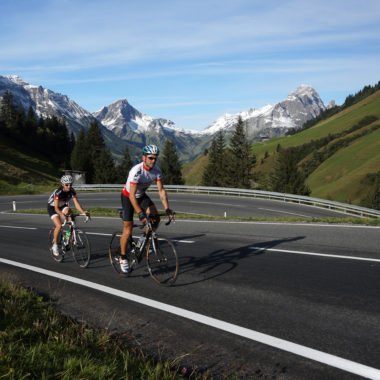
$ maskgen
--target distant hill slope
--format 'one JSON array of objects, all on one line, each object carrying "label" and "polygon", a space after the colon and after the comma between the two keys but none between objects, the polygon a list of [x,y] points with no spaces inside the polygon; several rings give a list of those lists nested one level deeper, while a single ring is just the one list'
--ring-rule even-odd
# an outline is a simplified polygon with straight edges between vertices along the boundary
[{"label": "distant hill slope", "polygon": [[17,192],[23,193],[34,192],[36,186],[42,186],[46,188],[50,186],[52,187],[56,185],[62,172],[52,165],[49,160],[43,157],[15,142],[1,135],[0,144],[0,194],[14,193]]},{"label": "distant hill slope", "polygon": [[[306,180],[312,191],[311,196],[356,204],[360,203],[372,186],[367,177],[374,175],[380,171],[380,90],[327,119],[322,121],[310,128],[290,136],[271,139],[262,143],[256,143],[251,146],[257,158],[257,164],[253,171],[256,180],[264,190],[269,187],[269,175],[273,168],[277,150],[292,147],[300,147],[313,141],[321,141],[326,138],[326,143],[307,156],[299,162],[300,167],[308,160],[313,159],[312,154],[320,154],[329,150],[331,155],[323,160],[311,173]],[[183,175],[186,184],[199,185],[201,181],[203,170],[207,163],[207,156],[201,156],[195,161],[184,166]],[[370,122],[359,128],[361,122],[367,118]],[[357,126],[355,131],[349,131]]]}]

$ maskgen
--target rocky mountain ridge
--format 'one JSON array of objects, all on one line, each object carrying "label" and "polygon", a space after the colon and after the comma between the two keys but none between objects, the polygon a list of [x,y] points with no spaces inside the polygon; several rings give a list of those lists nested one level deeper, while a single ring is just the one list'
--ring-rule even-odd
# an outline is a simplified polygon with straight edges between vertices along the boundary
[{"label": "rocky mountain ridge", "polygon": [[288,95],[284,101],[257,109],[253,108],[233,115],[227,114],[219,118],[213,123],[202,131],[184,130],[171,121],[163,118],[154,118],[139,111],[129,104],[126,99],[120,99],[94,113],[90,113],[65,95],[54,92],[41,86],[32,86],[17,76],[0,76],[0,96],[7,90],[13,93],[15,102],[26,110],[31,106],[39,118],[54,115],[65,118],[69,127],[76,135],[82,126],[86,130],[95,118],[99,124],[106,143],[117,158],[121,156],[127,143],[132,156],[138,156],[142,146],[148,143],[153,143],[162,147],[167,138],[171,139],[177,148],[181,161],[188,161],[193,159],[203,152],[210,144],[212,139],[219,130],[223,130],[228,140],[240,115],[247,126],[249,139],[253,141],[261,136],[275,137],[284,135],[289,128],[300,128],[305,121],[315,117],[326,108],[316,91],[310,86],[302,85]]}]

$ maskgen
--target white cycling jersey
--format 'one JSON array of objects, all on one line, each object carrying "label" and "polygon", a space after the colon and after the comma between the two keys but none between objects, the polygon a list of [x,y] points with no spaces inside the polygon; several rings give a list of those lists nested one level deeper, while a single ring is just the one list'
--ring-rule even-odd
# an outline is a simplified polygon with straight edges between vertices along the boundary
[{"label": "white cycling jersey", "polygon": [[162,180],[162,172],[160,168],[156,166],[150,171],[146,168],[143,162],[141,162],[133,167],[130,171],[128,177],[127,181],[122,192],[125,196],[129,197],[130,187],[131,183],[137,185],[136,198],[139,198],[143,196],[152,183],[152,182],[156,181],[158,182]]}]

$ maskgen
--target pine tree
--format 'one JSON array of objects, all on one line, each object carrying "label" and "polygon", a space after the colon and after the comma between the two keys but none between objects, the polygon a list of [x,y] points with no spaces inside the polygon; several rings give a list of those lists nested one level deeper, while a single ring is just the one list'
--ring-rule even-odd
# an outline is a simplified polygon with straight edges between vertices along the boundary
[{"label": "pine tree", "polygon": [[88,157],[88,161],[87,161],[85,170],[86,172],[86,181],[89,183],[94,183],[95,169],[97,159],[99,158],[102,151],[105,150],[105,145],[98,123],[95,119],[90,125],[89,129],[87,131],[86,135],[85,150]]},{"label": "pine tree", "polygon": [[14,96],[10,91],[6,90],[3,95],[2,97],[0,109],[0,119],[9,127],[8,123],[10,123],[14,120],[16,116],[16,112],[17,108],[14,104]]},{"label": "pine tree", "polygon": [[307,195],[308,196],[311,192],[309,188],[305,183],[305,177],[303,173],[298,170],[296,155],[292,148],[287,148],[289,149],[280,150],[276,159],[274,167],[274,170],[271,174],[270,178],[272,191],[277,192],[281,192],[291,194]]},{"label": "pine tree", "polygon": [[110,150],[103,149],[100,152],[95,162],[94,169],[95,167],[94,174],[94,183],[104,184],[111,183],[115,183],[116,179],[116,172],[113,158]]},{"label": "pine tree", "polygon": [[86,139],[85,132],[83,128],[81,128],[79,132],[73,149],[71,155],[71,168],[74,170],[81,171],[85,171],[88,166],[89,156],[86,151],[87,146],[86,145]]},{"label": "pine tree", "polygon": [[208,152],[208,165],[205,167],[202,178],[202,184],[206,186],[215,186],[220,187],[227,186],[226,177],[226,173],[228,165],[228,152],[225,145],[225,140],[223,131],[219,131],[216,137],[217,138],[213,138],[210,148]]},{"label": "pine tree", "polygon": [[180,185],[185,184],[182,177],[181,166],[178,161],[178,157],[174,143],[169,139],[167,139],[163,150],[162,157],[160,160],[160,167],[162,171],[163,175],[163,181],[165,184]]},{"label": "pine tree", "polygon": [[251,171],[256,163],[256,157],[250,151],[250,143],[248,142],[245,125],[240,115],[230,142],[229,149],[230,153],[231,151],[228,174],[228,184],[231,186],[241,188],[250,188],[251,176]]},{"label": "pine tree", "polygon": [[120,183],[125,183],[127,179],[129,172],[133,165],[130,155],[128,146],[126,144],[124,155],[121,164],[116,167],[117,175],[117,182]]}]

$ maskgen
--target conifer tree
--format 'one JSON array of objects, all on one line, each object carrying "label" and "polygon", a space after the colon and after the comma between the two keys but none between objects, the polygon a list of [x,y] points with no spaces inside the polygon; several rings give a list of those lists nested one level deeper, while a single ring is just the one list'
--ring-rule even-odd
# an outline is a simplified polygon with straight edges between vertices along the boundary
[{"label": "conifer tree", "polygon": [[133,165],[130,155],[128,146],[126,145],[124,154],[122,162],[116,167],[117,175],[117,182],[120,183],[125,183],[127,179],[129,172]]},{"label": "conifer tree", "polygon": [[2,121],[4,121],[7,126],[10,123],[15,119],[16,115],[16,111],[17,107],[14,104],[14,97],[12,93],[10,91],[6,90],[3,95],[2,97],[0,109],[0,117]]},{"label": "conifer tree", "polygon": [[94,183],[104,184],[111,183],[115,183],[116,179],[116,172],[113,158],[110,150],[103,149],[100,152],[95,162],[94,169]]},{"label": "conifer tree", "polygon": [[99,158],[101,153],[105,148],[105,144],[99,128],[98,122],[95,119],[90,125],[89,129],[87,130],[86,137],[86,144],[85,142],[86,147],[85,151],[88,156],[88,161],[86,167],[86,181],[89,183],[94,183],[95,170],[96,162]]},{"label": "conifer tree", "polygon": [[298,170],[296,155],[292,148],[283,149],[279,152],[275,162],[274,169],[270,176],[271,186],[273,192],[281,192],[290,194],[309,195],[311,192],[309,188],[305,183],[305,177],[303,173]]},{"label": "conifer tree", "polygon": [[161,168],[163,175],[163,180],[165,184],[180,185],[185,184],[182,177],[181,166],[178,161],[178,157],[174,143],[169,139],[167,139],[164,147],[159,166]]},{"label": "conifer tree", "polygon": [[202,184],[206,186],[216,186],[221,187],[227,185],[226,178],[226,172],[229,159],[227,158],[228,154],[225,145],[224,133],[220,130],[215,138],[213,138],[208,154],[208,165],[205,167],[202,178]]},{"label": "conifer tree", "polygon": [[228,184],[233,187],[244,188],[250,188],[251,176],[251,171],[256,162],[256,156],[250,152],[250,144],[248,140],[244,123],[240,115],[230,142],[229,148],[230,154],[230,158],[228,174]]},{"label": "conifer tree", "polygon": [[79,132],[73,149],[71,155],[71,167],[73,170],[84,171],[86,170],[88,166],[89,156],[86,151],[87,146],[86,145],[86,139],[85,132],[83,128],[81,128]]}]

